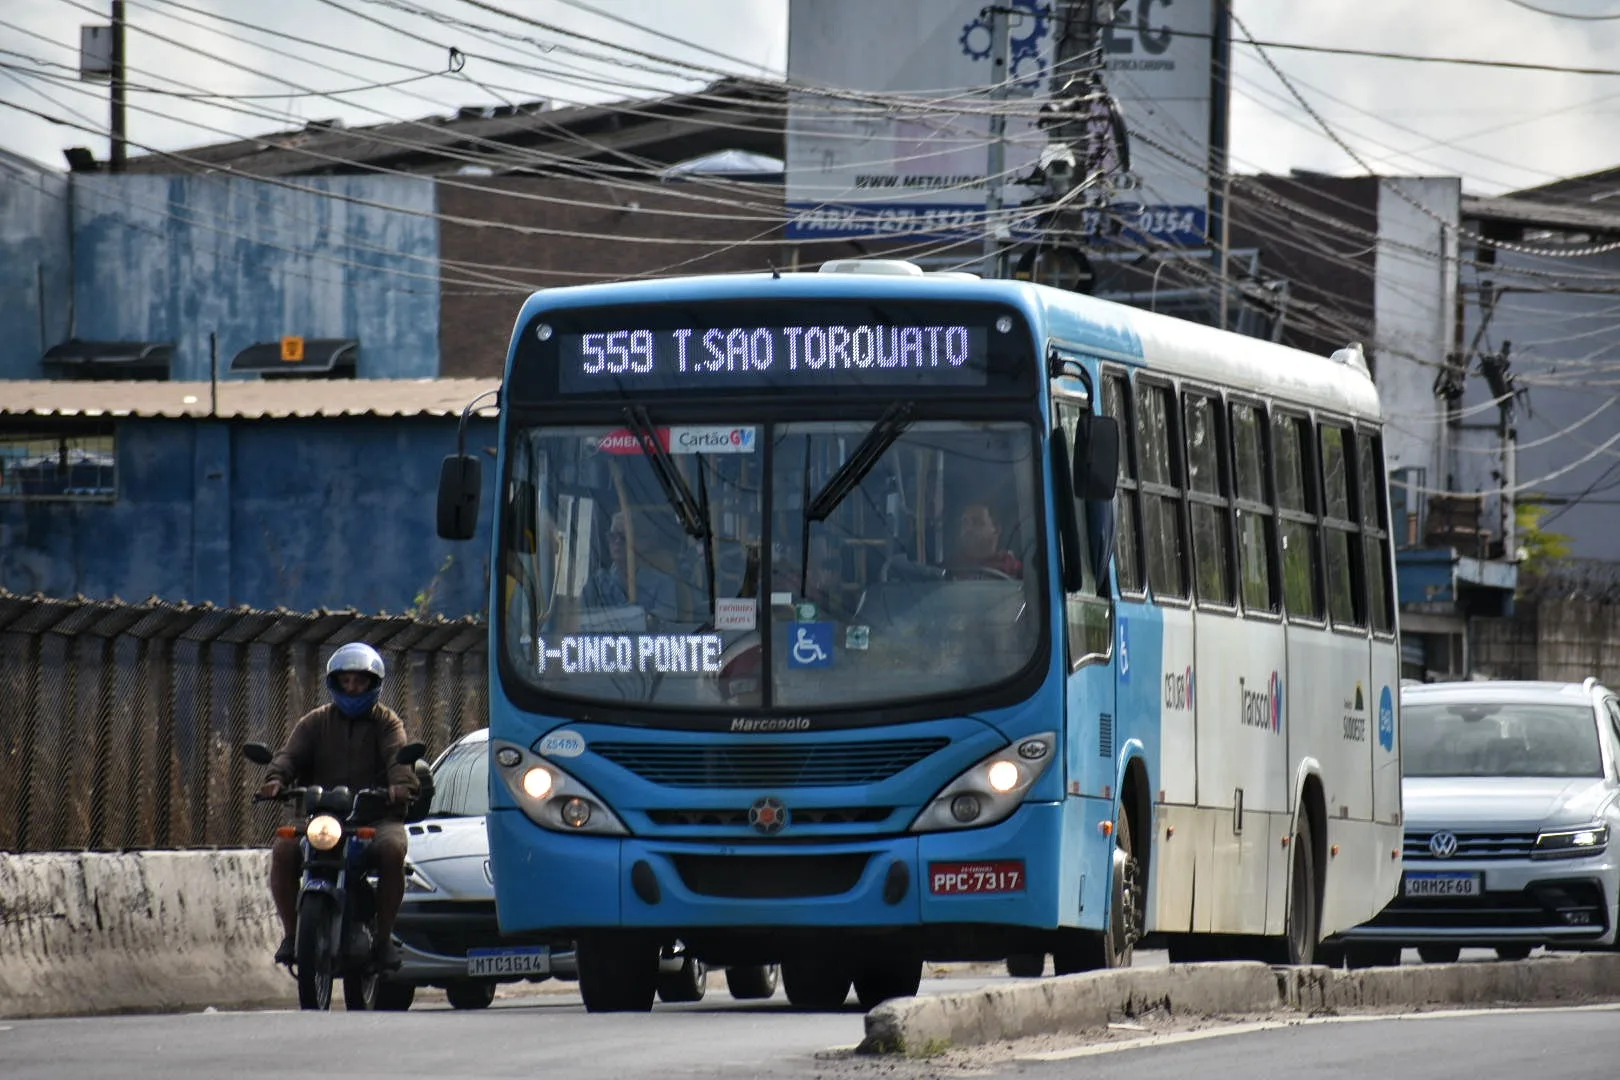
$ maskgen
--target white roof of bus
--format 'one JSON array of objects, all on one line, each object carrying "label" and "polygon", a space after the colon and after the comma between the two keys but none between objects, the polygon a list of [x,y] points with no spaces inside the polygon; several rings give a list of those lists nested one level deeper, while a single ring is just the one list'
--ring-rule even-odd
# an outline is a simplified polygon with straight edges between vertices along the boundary
[{"label": "white roof of bus", "polygon": [[[1094,339],[1073,341],[1082,350],[1141,366],[1153,372],[1371,420],[1382,416],[1374,380],[1360,370],[1340,361],[1269,342],[1106,301],[1037,286],[1054,328],[1077,319],[1080,338],[1094,338],[1084,330],[1095,330]],[[1123,338],[1140,342],[1140,357],[1109,343]]]}]

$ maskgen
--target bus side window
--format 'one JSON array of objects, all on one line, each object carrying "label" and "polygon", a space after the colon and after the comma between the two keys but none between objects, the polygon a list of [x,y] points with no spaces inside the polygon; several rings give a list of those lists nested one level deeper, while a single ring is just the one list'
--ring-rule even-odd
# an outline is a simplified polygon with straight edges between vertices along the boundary
[{"label": "bus side window", "polygon": [[1352,437],[1347,429],[1339,425],[1324,423],[1319,426],[1320,449],[1323,474],[1324,562],[1328,587],[1329,612],[1335,625],[1365,627],[1367,606],[1363,587],[1365,570],[1362,554],[1359,520],[1351,501],[1351,471]]},{"label": "bus side window", "polygon": [[1185,598],[1188,594],[1184,546],[1184,505],[1180,483],[1180,442],[1173,393],[1168,386],[1139,382],[1137,402],[1139,409],[1140,490],[1144,506],[1144,532],[1147,543],[1148,582],[1155,598]]},{"label": "bus side window", "polygon": [[1119,588],[1122,593],[1141,594],[1145,589],[1142,559],[1136,440],[1136,427],[1132,421],[1129,383],[1122,374],[1104,374],[1102,401],[1104,413],[1118,421],[1121,439],[1119,458],[1119,478],[1115,501],[1116,534],[1115,541],[1115,564]]},{"label": "bus side window", "polygon": [[1276,522],[1272,499],[1268,490],[1269,460],[1266,444],[1267,428],[1263,409],[1256,405],[1237,402],[1231,405],[1231,423],[1237,508],[1241,590],[1244,609],[1254,612],[1277,612],[1279,608],[1274,574]]},{"label": "bus side window", "polygon": [[1187,393],[1184,397],[1184,405],[1188,476],[1188,498],[1190,504],[1195,587],[1199,602],[1224,606],[1232,604],[1231,543],[1231,512],[1225,470],[1225,435],[1219,400],[1203,394]]},{"label": "bus side window", "polygon": [[1321,591],[1317,571],[1317,518],[1314,511],[1315,485],[1311,480],[1311,422],[1302,416],[1274,413],[1272,424],[1277,500],[1282,536],[1282,561],[1285,608],[1290,615],[1313,619],[1320,619],[1323,613]]},{"label": "bus side window", "polygon": [[1367,591],[1370,604],[1370,621],[1375,632],[1389,633],[1394,630],[1393,605],[1389,575],[1391,534],[1387,520],[1387,503],[1383,484],[1385,472],[1381,440],[1374,434],[1362,432],[1357,435],[1357,459],[1366,566]]}]

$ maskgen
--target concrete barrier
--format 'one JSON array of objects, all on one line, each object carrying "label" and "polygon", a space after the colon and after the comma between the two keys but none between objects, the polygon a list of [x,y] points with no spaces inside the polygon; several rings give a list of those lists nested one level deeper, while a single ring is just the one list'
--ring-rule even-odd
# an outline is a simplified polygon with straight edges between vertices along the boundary
[{"label": "concrete barrier", "polygon": [[117,1012],[297,1005],[293,981],[271,962],[280,931],[267,890],[267,852],[260,850],[118,854],[0,854],[0,1019]]},{"label": "concrete barrier", "polygon": [[1039,980],[1019,981],[995,989],[903,999],[885,1003],[868,1013],[861,1052],[927,1054],[952,1046],[980,1044],[1033,1035],[1075,1033],[1105,1028],[1110,1019],[1137,1015],[1156,1009],[1192,1016],[1251,1014],[1285,1009],[1314,1013],[1350,1008],[1556,1004],[1620,1000],[1620,954],[1580,954],[1514,962],[1408,966],[1343,972],[1322,968],[1273,968],[1259,963],[1211,963],[1107,971]]}]

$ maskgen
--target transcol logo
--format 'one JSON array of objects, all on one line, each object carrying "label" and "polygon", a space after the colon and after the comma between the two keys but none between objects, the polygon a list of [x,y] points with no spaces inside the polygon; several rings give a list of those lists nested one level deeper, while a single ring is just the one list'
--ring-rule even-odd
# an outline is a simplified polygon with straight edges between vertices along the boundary
[{"label": "transcol logo", "polygon": [[1243,725],[1279,733],[1282,725],[1283,701],[1283,687],[1279,672],[1273,671],[1264,690],[1252,691],[1247,688],[1245,680],[1240,676],[1239,683],[1241,710],[1240,721]]}]

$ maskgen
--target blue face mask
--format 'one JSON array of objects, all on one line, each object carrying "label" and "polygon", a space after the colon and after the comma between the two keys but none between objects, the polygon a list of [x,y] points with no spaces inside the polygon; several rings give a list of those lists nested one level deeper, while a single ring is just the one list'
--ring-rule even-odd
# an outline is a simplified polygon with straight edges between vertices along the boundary
[{"label": "blue face mask", "polygon": [[334,680],[329,683],[329,689],[334,703],[339,711],[347,717],[354,718],[369,714],[380,698],[380,685],[359,694],[347,694],[338,689]]}]

